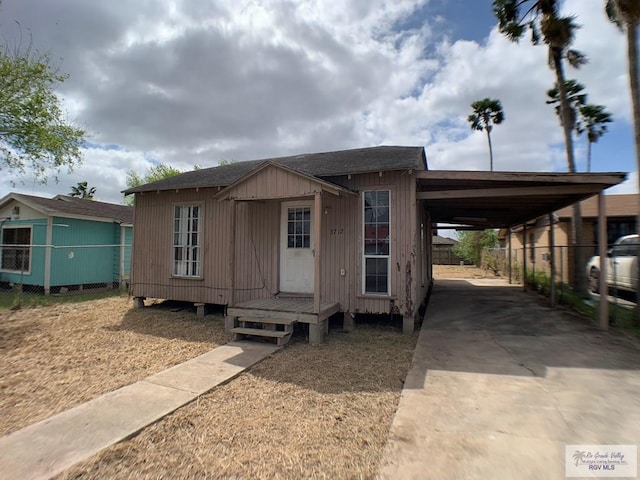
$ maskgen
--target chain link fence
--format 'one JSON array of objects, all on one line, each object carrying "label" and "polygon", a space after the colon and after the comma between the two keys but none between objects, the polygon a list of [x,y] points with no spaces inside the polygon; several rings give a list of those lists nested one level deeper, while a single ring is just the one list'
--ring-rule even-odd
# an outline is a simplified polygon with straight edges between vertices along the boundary
[{"label": "chain link fence", "polygon": [[[597,245],[590,244],[578,246],[559,245],[554,247],[533,245],[522,248],[512,248],[510,259],[508,248],[487,249],[482,255],[482,267],[504,277],[509,279],[514,283],[521,284],[546,296],[551,296],[551,283],[554,282],[556,301],[589,314],[597,312],[603,289],[600,278],[603,260],[599,257]],[[633,323],[633,311],[638,301],[639,272],[638,255],[640,244],[636,238],[628,238],[619,243],[609,245],[607,255],[604,260],[606,267],[607,299],[610,304],[610,318],[612,323],[620,322]],[[576,292],[576,277],[581,276],[587,291],[583,292]],[[576,254],[582,254],[583,263],[577,271],[574,262]]]},{"label": "chain link fence", "polygon": [[19,306],[27,299],[36,300],[37,296],[66,295],[77,293],[119,289],[128,290],[131,266],[131,245],[114,244],[100,245],[58,245],[10,244],[0,246],[0,307],[9,308]]}]

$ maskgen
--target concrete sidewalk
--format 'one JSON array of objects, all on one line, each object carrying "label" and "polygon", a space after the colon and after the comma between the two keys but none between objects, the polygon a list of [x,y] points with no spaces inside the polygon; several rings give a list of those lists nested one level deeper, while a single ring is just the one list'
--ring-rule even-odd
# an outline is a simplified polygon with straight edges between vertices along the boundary
[{"label": "concrete sidewalk", "polygon": [[640,444],[640,350],[636,341],[601,332],[583,320],[559,309],[552,309],[539,302],[540,298],[496,280],[437,280],[415,350],[412,367],[407,377],[382,460],[379,479],[394,479],[565,479],[565,445]]},{"label": "concrete sidewalk", "polygon": [[105,448],[127,438],[218,385],[238,375],[247,368],[264,359],[281,348],[273,345],[253,342],[232,342],[138,382],[109,393],[45,420],[0,438],[0,477],[20,479],[46,479],[54,476]]}]

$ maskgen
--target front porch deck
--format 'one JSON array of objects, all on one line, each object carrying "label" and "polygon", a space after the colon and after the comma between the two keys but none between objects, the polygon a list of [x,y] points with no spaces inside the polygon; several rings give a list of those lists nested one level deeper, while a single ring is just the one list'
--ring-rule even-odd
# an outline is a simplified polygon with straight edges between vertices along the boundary
[{"label": "front porch deck", "polygon": [[285,320],[291,322],[296,322],[312,324],[322,324],[327,318],[340,310],[340,304],[337,302],[329,302],[321,303],[320,313],[314,313],[314,303],[312,298],[267,298],[265,299],[256,299],[240,303],[236,305],[227,307],[227,316],[232,317],[243,317]]}]

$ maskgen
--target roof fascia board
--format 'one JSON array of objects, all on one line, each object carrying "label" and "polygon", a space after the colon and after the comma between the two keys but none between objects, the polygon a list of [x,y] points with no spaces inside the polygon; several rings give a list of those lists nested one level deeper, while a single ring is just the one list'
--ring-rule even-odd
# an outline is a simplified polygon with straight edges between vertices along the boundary
[{"label": "roof fascia board", "polygon": [[547,195],[556,193],[563,194],[586,194],[590,193],[597,194],[600,190],[599,186],[589,185],[565,185],[561,186],[520,187],[478,189],[441,190],[439,191],[417,192],[416,198],[420,200],[441,199],[482,198],[486,198]]},{"label": "roof fascia board", "polygon": [[533,182],[574,183],[588,184],[615,185],[626,179],[627,174],[623,172],[589,173],[550,173],[528,172],[488,172],[466,171],[436,170],[428,170],[424,171],[416,171],[417,180],[456,180],[479,181],[510,181]]}]

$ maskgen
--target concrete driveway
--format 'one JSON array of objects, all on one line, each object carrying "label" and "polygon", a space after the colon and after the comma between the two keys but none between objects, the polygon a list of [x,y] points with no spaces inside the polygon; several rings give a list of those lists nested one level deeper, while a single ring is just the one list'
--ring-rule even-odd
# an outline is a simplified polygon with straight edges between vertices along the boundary
[{"label": "concrete driveway", "polygon": [[526,293],[499,280],[438,280],[434,288],[415,352],[413,366],[407,378],[385,452],[379,477],[393,479],[565,479],[565,444],[640,444],[640,350],[638,342],[622,337],[600,332],[584,320],[565,311],[547,307],[537,295]]}]

